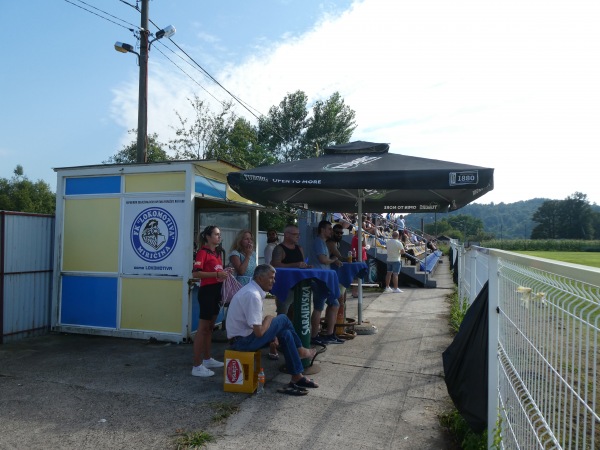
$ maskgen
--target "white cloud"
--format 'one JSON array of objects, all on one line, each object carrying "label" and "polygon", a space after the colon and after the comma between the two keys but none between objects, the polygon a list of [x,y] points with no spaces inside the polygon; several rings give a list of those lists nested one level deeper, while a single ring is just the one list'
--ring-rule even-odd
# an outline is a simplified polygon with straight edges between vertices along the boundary
[{"label": "white cloud", "polygon": [[[348,105],[356,111],[358,127],[354,139],[389,142],[395,152],[496,168],[495,189],[479,201],[511,202],[537,197],[562,199],[576,191],[585,192],[590,200],[600,203],[600,191],[597,187],[595,169],[589,158],[599,146],[600,92],[598,81],[600,77],[600,31],[594,18],[599,17],[600,4],[588,1],[523,2],[507,1],[494,4],[468,1],[437,1],[423,2],[367,0],[356,3],[340,17],[324,16],[310,32],[267,44],[238,66],[227,66],[215,76],[230,90],[263,113],[289,93],[301,89],[314,101],[339,91]],[[152,73],[149,130],[167,136],[174,117],[172,110],[187,111],[186,97],[195,92],[204,97],[204,92],[190,81],[158,66]],[[115,92],[115,108],[120,119],[136,127],[137,91],[129,85]],[[204,80],[196,72],[192,75],[221,99],[228,98],[225,93]],[[249,116],[245,110],[238,109],[239,114]]]}]

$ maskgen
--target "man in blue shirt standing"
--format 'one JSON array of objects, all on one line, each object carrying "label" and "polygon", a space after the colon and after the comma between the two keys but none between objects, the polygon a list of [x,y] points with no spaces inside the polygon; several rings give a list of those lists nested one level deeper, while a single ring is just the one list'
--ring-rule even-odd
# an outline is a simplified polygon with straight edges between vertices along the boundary
[{"label": "man in blue shirt standing", "polygon": [[[323,345],[332,344],[341,344],[345,341],[336,336],[334,331],[339,307],[339,303],[338,299],[328,300],[328,291],[316,282],[313,282],[313,311],[311,317],[311,343]],[[323,219],[318,225],[317,231],[317,235],[313,241],[311,256],[311,263],[314,268],[325,270],[331,270],[330,265],[335,264],[339,266],[343,264],[335,255],[331,257],[327,245],[327,241],[332,235],[332,223]],[[321,316],[326,302],[327,302],[326,316],[327,327],[326,336],[320,336],[319,332]]]}]

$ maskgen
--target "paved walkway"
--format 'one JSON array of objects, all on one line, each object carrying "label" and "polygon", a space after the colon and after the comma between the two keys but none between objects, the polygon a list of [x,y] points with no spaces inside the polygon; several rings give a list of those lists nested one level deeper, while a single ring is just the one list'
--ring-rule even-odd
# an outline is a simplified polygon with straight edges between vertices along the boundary
[{"label": "paved walkway", "polygon": [[[360,335],[342,345],[331,345],[318,359],[321,371],[313,377],[321,386],[303,397],[293,397],[275,393],[276,389],[288,381],[290,376],[274,372],[268,373],[266,392],[263,396],[253,396],[243,403],[241,412],[230,418],[225,426],[218,430],[220,437],[209,449],[260,449],[283,448],[290,449],[444,449],[449,448],[448,437],[438,424],[438,413],[448,409],[449,401],[444,381],[441,354],[451,342],[448,324],[448,304],[445,298],[452,290],[452,282],[447,264],[440,264],[435,275],[437,289],[407,288],[400,294],[379,294],[363,311],[363,317],[377,327],[378,333],[371,335]],[[355,299],[349,306],[349,318],[356,312],[357,304]]]},{"label": "paved walkway", "polygon": [[[73,450],[122,449],[171,449],[176,436],[183,431],[206,430],[218,438],[213,449],[420,449],[448,449],[448,437],[438,424],[437,413],[448,409],[449,401],[443,378],[441,354],[451,341],[448,329],[448,304],[444,298],[453,290],[448,265],[445,260],[434,273],[437,289],[407,288],[403,294],[366,293],[362,316],[378,328],[374,335],[360,335],[342,345],[331,346],[316,360],[321,370],[314,377],[322,386],[303,397],[292,397],[275,392],[290,378],[278,371],[281,362],[268,360],[264,350],[263,363],[267,376],[266,394],[259,396],[224,392],[221,369],[211,379],[191,377],[192,346],[93,336],[54,334],[0,346],[0,449],[40,448]],[[213,422],[219,406],[225,403],[240,405],[240,411],[221,423]],[[222,358],[226,343],[213,344],[213,354]],[[348,317],[356,316],[357,301],[349,300]]]}]

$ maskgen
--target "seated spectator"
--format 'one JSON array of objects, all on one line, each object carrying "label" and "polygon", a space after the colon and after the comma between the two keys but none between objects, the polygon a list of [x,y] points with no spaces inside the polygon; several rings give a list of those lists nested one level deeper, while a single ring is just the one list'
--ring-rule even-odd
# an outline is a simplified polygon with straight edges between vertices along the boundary
[{"label": "seated spectator", "polygon": [[332,219],[334,223],[340,224],[343,228],[344,229],[348,229],[350,233],[352,231],[354,227],[353,227],[351,219],[347,214],[343,213],[333,213],[332,215]]},{"label": "seated spectator", "polygon": [[363,215],[363,229],[368,233],[376,237],[379,237],[380,235],[379,231],[375,225],[367,218],[369,217],[365,215],[364,217]]},{"label": "seated spectator", "polygon": [[427,249],[431,251],[432,252],[434,252],[438,250],[435,239],[434,239],[427,242]]},{"label": "seated spectator", "polygon": [[261,264],[255,268],[253,280],[237,292],[232,299],[229,308],[227,322],[227,335],[232,349],[239,351],[256,351],[262,348],[275,339],[278,339],[285,357],[286,371],[292,376],[289,384],[280,392],[292,395],[304,395],[308,392],[304,388],[319,388],[316,382],[305,377],[302,359],[309,358],[314,358],[317,350],[304,348],[299,337],[295,331],[292,323],[286,315],[279,315],[275,317],[268,315],[262,318],[263,304],[267,292],[271,290],[275,281],[276,270],[271,265]]},{"label": "seated spectator", "polygon": [[400,239],[404,246],[405,246],[411,241],[408,236],[408,234],[402,233],[401,237]]}]

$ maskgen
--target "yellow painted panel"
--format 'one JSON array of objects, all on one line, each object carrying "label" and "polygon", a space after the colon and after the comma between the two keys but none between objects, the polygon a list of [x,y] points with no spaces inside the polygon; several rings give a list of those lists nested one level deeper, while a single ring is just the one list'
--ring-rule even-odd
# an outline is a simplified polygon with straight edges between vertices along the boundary
[{"label": "yellow painted panel", "polygon": [[185,172],[175,172],[173,173],[160,173],[138,174],[133,174],[125,175],[125,192],[131,193],[134,192],[164,192],[185,191]]},{"label": "yellow painted panel", "polygon": [[250,205],[255,205],[257,204],[241,196],[237,193],[228,185],[227,186],[226,195],[228,200],[235,201],[240,203],[244,203]]},{"label": "yellow painted panel", "polygon": [[65,200],[64,217],[64,224],[63,271],[118,272],[120,214],[120,200],[116,198],[101,199],[77,199]]},{"label": "yellow painted panel", "polygon": [[182,310],[182,280],[140,279],[123,278],[121,296],[121,328],[177,333],[181,332]]}]

